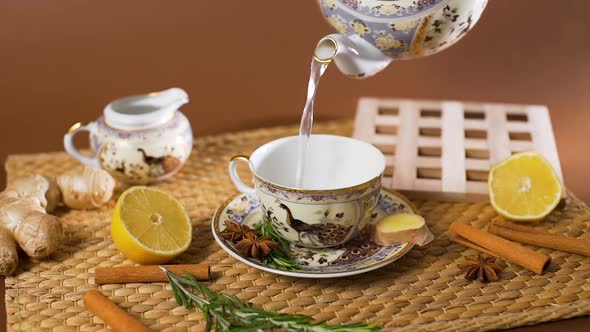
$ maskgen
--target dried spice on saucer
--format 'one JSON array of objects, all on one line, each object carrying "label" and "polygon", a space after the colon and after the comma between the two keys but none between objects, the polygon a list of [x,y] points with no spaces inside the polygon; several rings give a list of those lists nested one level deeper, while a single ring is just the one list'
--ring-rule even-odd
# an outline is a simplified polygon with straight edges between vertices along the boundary
[{"label": "dried spice on saucer", "polygon": [[481,282],[488,282],[500,280],[498,274],[502,271],[502,267],[496,263],[495,258],[484,254],[480,254],[476,256],[467,256],[465,262],[459,264],[459,268],[465,272],[465,278],[471,280],[477,280]]},{"label": "dried spice on saucer", "polygon": [[255,231],[249,227],[245,225],[241,225],[237,222],[232,220],[226,220],[225,223],[226,227],[221,233],[220,231],[220,236],[226,240],[236,243],[242,240],[245,236],[247,234],[251,233],[256,235]]},{"label": "dried spice on saucer", "polygon": [[248,257],[257,258],[265,257],[269,255],[272,251],[274,249],[278,247],[278,243],[274,242],[270,237],[260,236],[255,233],[251,232],[245,234],[241,240],[235,244],[236,249],[237,249],[244,255]]},{"label": "dried spice on saucer", "polygon": [[284,270],[294,270],[298,265],[291,255],[290,250],[289,243],[285,240],[275,231],[266,217],[263,217],[262,220],[254,225],[254,229],[232,220],[225,220],[225,229],[220,232],[220,236],[224,239],[234,244],[235,248],[245,257],[257,258],[267,265],[271,265]]}]

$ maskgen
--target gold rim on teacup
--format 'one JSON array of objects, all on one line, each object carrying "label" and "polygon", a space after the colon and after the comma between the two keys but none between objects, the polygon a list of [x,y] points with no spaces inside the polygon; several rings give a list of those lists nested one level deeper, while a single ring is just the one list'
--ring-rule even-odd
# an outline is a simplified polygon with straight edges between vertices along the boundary
[{"label": "gold rim on teacup", "polygon": [[[264,179],[258,175],[250,168],[252,175],[256,180],[271,187],[282,190],[296,193],[313,194],[334,194],[351,191],[364,189],[372,186],[381,181],[384,172],[383,172],[369,181],[356,185],[348,187],[333,189],[304,189],[295,187],[285,186],[280,185]],[[243,155],[235,155],[229,161],[241,161],[247,163],[249,166],[249,156]]]}]

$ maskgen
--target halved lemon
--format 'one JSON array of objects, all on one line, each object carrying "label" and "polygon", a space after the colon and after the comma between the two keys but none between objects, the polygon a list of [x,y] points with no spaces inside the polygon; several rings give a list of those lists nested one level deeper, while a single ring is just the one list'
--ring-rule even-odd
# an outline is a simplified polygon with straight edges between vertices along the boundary
[{"label": "halved lemon", "polygon": [[558,205],[562,192],[561,182],[550,164],[541,154],[535,151],[517,153],[493,166],[489,174],[488,185],[491,204],[499,214],[509,219],[517,221],[537,221],[543,219]]},{"label": "halved lemon", "polygon": [[172,196],[168,193],[159,189],[142,186],[136,186],[128,189],[121,195],[116,205],[112,219],[111,228],[112,237],[116,246],[124,256],[140,264],[163,264],[185,251],[190,246],[192,235],[192,227],[189,216],[183,206]]}]

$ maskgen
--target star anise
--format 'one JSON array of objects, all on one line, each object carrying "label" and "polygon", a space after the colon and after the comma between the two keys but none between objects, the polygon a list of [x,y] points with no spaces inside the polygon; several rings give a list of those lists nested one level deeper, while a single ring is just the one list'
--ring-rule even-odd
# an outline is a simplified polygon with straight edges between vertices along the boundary
[{"label": "star anise", "polygon": [[465,278],[472,280],[477,280],[481,282],[486,282],[495,281],[499,280],[498,274],[502,271],[502,267],[495,262],[495,258],[480,253],[478,256],[467,256],[465,262],[459,264],[459,268],[465,272]]},{"label": "star anise", "polygon": [[270,254],[272,250],[278,247],[278,243],[274,242],[270,237],[260,236],[255,233],[247,233],[240,241],[235,244],[236,249],[238,249],[244,256],[256,258],[266,257]]},{"label": "star anise", "polygon": [[232,220],[226,220],[225,223],[226,228],[220,232],[220,236],[226,240],[228,240],[234,243],[238,242],[244,238],[246,234],[251,233],[255,233],[255,231],[249,227],[245,225],[241,225],[237,222]]}]

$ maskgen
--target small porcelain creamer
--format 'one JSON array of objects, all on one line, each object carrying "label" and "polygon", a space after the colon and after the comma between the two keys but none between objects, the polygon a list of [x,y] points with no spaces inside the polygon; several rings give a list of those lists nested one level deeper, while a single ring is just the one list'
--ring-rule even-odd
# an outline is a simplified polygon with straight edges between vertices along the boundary
[{"label": "small porcelain creamer", "polygon": [[[177,88],[172,88],[167,90],[146,95],[121,98],[107,105],[102,116],[97,120],[84,125],[80,123],[73,125],[64,137],[64,148],[71,155],[86,165],[103,168],[118,180],[131,184],[143,184],[162,180],[169,177],[178,171],[188,159],[192,149],[193,135],[189,120],[177,109],[188,102],[188,96],[184,90]],[[73,142],[74,136],[82,131],[89,131],[92,156],[87,156],[79,152]]]}]

